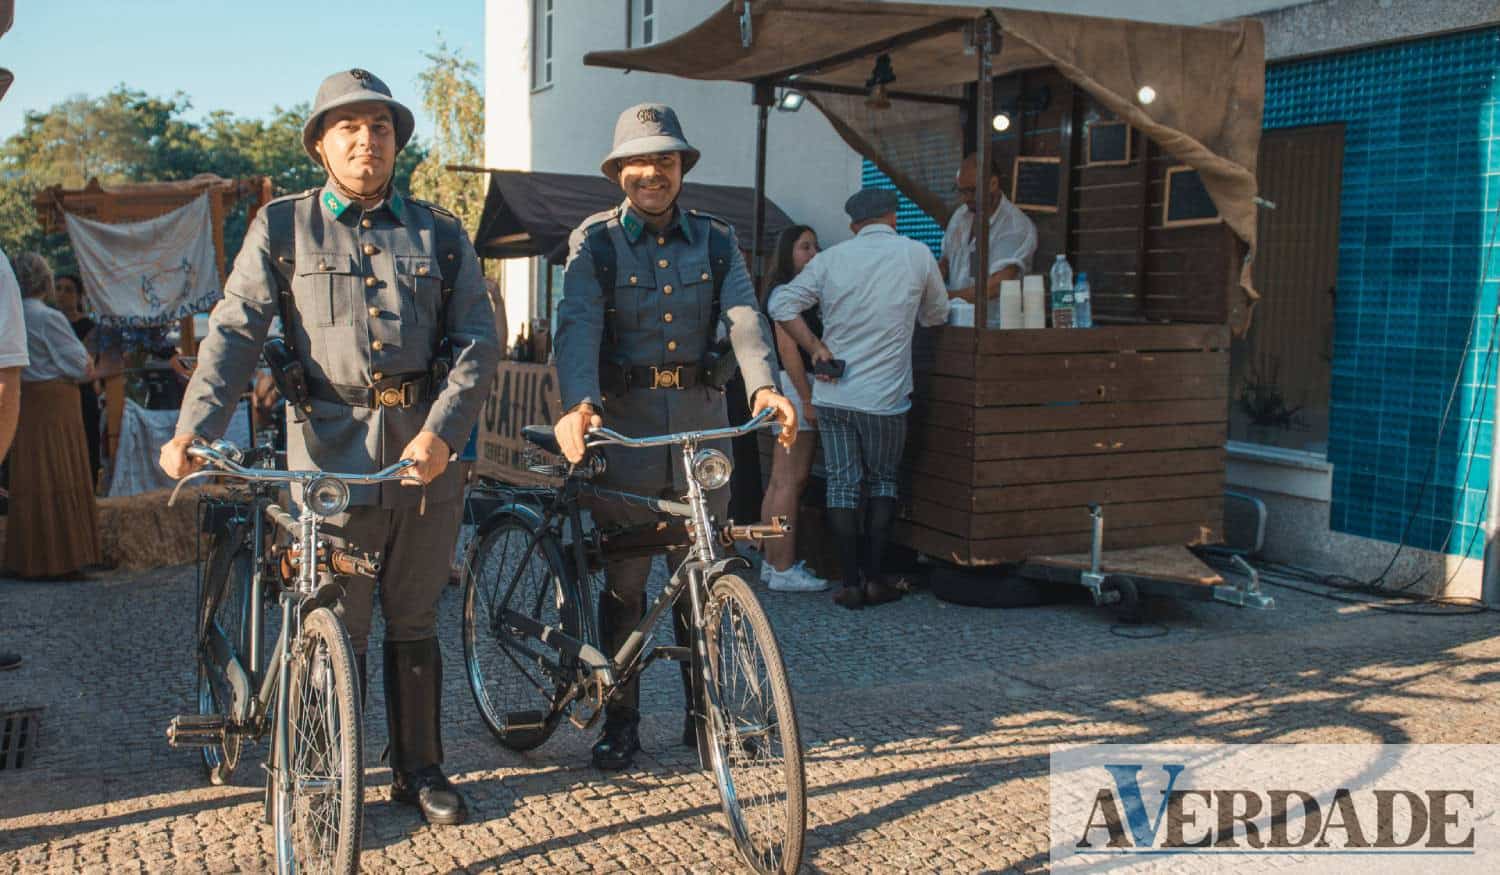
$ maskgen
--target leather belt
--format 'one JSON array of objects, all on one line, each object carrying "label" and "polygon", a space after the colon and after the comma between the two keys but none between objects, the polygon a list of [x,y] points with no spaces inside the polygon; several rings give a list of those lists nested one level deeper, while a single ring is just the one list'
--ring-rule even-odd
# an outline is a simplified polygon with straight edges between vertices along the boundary
[{"label": "leather belt", "polygon": [[384,407],[406,408],[430,400],[433,394],[431,376],[427,374],[389,376],[369,386],[358,386],[339,384],[313,379],[308,380],[309,394],[312,398],[350,406],[376,409]]},{"label": "leather belt", "polygon": [[628,370],[630,388],[685,390],[696,387],[702,382],[702,367],[696,364],[668,364],[657,366],[633,366]]}]

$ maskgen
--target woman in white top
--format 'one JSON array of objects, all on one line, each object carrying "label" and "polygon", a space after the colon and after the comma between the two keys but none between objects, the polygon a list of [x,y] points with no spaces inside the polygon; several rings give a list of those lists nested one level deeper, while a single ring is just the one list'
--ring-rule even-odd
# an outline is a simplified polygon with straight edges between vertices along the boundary
[{"label": "woman in white top", "polygon": [[[784,538],[765,540],[762,578],[769,588],[776,591],[819,592],[828,585],[801,561],[795,562],[798,508],[810,475],[817,444],[817,418],[811,404],[811,358],[778,326],[775,333],[781,368],[778,376],[781,391],[798,409],[798,440],[785,452],[778,446],[773,449],[772,473],[763,499],[761,519],[768,520],[773,516],[786,516],[792,529]],[[819,251],[816,233],[807,225],[793,225],[782,231],[775,247],[773,267],[764,285],[763,306],[775,289],[797,275]],[[815,307],[803,314],[814,332],[822,332]]]},{"label": "woman in white top", "polygon": [[29,362],[21,371],[22,384],[20,417],[9,461],[10,497],[4,563],[9,574],[27,579],[66,579],[101,561],[98,523],[78,384],[90,378],[90,358],[66,317],[46,302],[53,292],[53,275],[44,257],[31,251],[15,258],[12,265],[21,291]]}]

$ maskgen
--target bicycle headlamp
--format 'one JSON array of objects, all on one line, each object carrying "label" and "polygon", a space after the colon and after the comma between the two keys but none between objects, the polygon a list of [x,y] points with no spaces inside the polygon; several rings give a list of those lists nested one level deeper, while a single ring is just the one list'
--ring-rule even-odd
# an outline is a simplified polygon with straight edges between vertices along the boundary
[{"label": "bicycle headlamp", "polygon": [[325,477],[312,481],[305,489],[304,499],[312,511],[320,517],[329,517],[343,512],[348,507],[350,496],[348,486],[338,479]]},{"label": "bicycle headlamp", "polygon": [[716,449],[702,449],[692,459],[692,477],[705,490],[714,490],[722,487],[728,483],[733,469],[732,462],[726,454]]}]

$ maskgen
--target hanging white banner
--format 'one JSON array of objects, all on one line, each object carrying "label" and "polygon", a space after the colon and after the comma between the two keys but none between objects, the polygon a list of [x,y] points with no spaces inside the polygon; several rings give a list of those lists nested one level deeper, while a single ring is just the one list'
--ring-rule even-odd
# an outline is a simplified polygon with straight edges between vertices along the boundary
[{"label": "hanging white banner", "polygon": [[89,299],[98,312],[101,324],[127,326],[166,325],[191,314],[208,310],[220,296],[209,201],[206,194],[171,212],[150,220],[124,224],[109,224],[67,215],[66,224]]}]

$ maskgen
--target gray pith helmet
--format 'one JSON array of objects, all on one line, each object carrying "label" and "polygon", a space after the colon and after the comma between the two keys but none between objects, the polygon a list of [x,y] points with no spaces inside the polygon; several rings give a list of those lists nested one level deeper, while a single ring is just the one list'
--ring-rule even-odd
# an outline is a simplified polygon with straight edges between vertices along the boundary
[{"label": "gray pith helmet", "polygon": [[601,162],[601,172],[612,181],[619,182],[619,163],[622,159],[642,155],[675,152],[681,153],[682,169],[685,175],[697,162],[701,154],[686,141],[676,114],[670,107],[659,103],[644,103],[631,107],[620,114],[615,127],[613,150]]},{"label": "gray pith helmet", "polygon": [[356,68],[333,74],[325,79],[319,87],[312,109],[303,127],[302,137],[304,148],[308,155],[321,164],[321,159],[313,145],[322,137],[321,119],[328,111],[355,103],[374,102],[386,105],[392,112],[398,153],[408,143],[414,131],[414,119],[410,110],[391,96],[390,90],[382,80],[365,70]]}]

